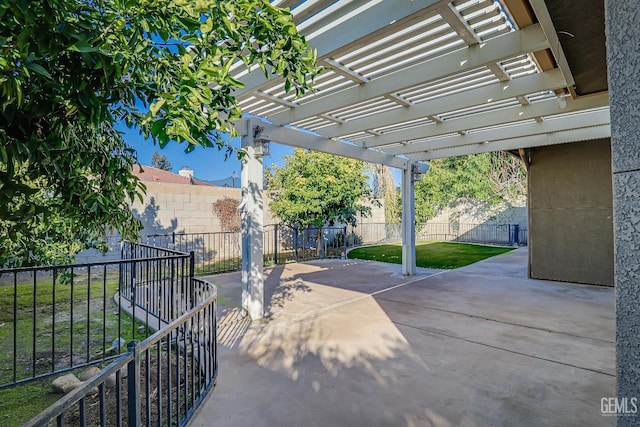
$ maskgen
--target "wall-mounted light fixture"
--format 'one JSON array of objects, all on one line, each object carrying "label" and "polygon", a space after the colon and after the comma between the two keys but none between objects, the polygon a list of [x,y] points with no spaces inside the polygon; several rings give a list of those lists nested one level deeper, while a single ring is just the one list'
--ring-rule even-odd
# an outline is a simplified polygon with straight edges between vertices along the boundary
[{"label": "wall-mounted light fixture", "polygon": [[269,156],[271,155],[270,150],[270,141],[266,140],[255,140],[255,149],[254,153],[256,157],[260,157]]},{"label": "wall-mounted light fixture", "polygon": [[562,93],[557,96],[557,105],[559,109],[563,109],[566,108],[567,104],[566,97],[569,95]]},{"label": "wall-mounted light fixture", "polygon": [[255,125],[253,128],[253,141],[255,150],[254,155],[258,157],[270,156],[270,141],[268,136],[263,133],[265,128],[263,126]]},{"label": "wall-mounted light fixture", "polygon": [[413,164],[411,168],[412,178],[412,182],[416,182],[421,181],[422,175],[428,171],[430,167],[428,164],[422,163],[416,163],[418,164]]}]

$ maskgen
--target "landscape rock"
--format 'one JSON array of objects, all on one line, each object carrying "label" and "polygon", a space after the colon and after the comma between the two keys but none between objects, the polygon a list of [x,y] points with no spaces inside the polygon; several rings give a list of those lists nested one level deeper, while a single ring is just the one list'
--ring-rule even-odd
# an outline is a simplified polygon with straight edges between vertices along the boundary
[{"label": "landscape rock", "polygon": [[79,377],[80,381],[87,381],[102,371],[97,367],[89,367],[83,371],[80,375]]},{"label": "landscape rock", "polygon": [[[118,354],[118,349],[119,348],[112,346],[105,349],[105,353],[106,357],[112,356]],[[102,357],[102,353],[100,353],[100,357]]]},{"label": "landscape rock", "polygon": [[108,388],[114,388],[116,384],[116,377],[115,373],[110,375],[106,378],[104,385]]},{"label": "landscape rock", "polygon": [[54,392],[56,393],[65,394],[83,384],[74,374],[66,374],[55,379],[51,384]]}]

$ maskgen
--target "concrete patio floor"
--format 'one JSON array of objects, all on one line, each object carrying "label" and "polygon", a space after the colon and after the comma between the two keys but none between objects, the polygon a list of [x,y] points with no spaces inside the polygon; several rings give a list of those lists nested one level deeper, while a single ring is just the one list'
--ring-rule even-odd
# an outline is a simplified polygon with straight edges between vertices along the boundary
[{"label": "concrete patio floor", "polygon": [[197,411],[189,426],[554,426],[594,426],[613,425],[616,419],[600,415],[601,398],[615,396],[615,332],[613,288],[533,280],[526,278],[527,252],[525,248],[453,271],[418,269],[418,276],[402,277],[399,266],[366,261],[326,260],[280,266],[267,270],[266,288],[270,318],[253,323],[239,314],[240,273],[211,276],[210,280],[218,285],[222,315],[219,331],[219,376],[217,385]]}]

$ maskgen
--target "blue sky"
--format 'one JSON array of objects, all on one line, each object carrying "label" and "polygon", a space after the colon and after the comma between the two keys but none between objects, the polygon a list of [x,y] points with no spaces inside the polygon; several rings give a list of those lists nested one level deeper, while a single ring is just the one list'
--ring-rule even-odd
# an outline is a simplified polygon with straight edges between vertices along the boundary
[{"label": "blue sky", "polygon": [[[137,150],[138,160],[143,165],[150,165],[152,155],[154,151],[158,151],[161,155],[166,155],[173,168],[173,172],[177,173],[180,168],[187,166],[194,170],[194,176],[199,179],[210,181],[223,179],[231,176],[234,170],[239,178],[241,171],[240,161],[233,156],[226,160],[224,156],[225,152],[214,148],[198,147],[190,153],[184,153],[185,145],[172,142],[162,149],[150,140],[145,140],[136,130],[122,129],[126,141]],[[275,163],[280,166],[284,163],[283,156],[291,154],[294,149],[283,145],[272,143],[271,148],[272,156],[263,158],[265,166]],[[235,138],[231,140],[232,146],[239,147],[241,138]]]},{"label": "blue sky", "polygon": [[[233,156],[225,161],[224,154],[226,153],[215,148],[198,147],[190,153],[184,153],[185,145],[171,142],[162,149],[150,140],[146,140],[135,130],[128,129],[123,127],[122,130],[126,141],[137,150],[138,160],[142,165],[150,165],[153,152],[157,151],[162,155],[166,155],[173,168],[173,172],[177,173],[183,166],[187,166],[193,170],[195,178],[208,181],[214,181],[229,178],[235,170],[237,177],[240,177],[241,169],[240,161]],[[281,167],[284,163],[284,156],[293,154],[293,148],[281,144],[271,143],[271,156],[263,158],[264,166],[275,164]],[[401,173],[398,169],[390,168],[397,186],[401,184]],[[231,144],[236,147],[240,147],[240,138],[231,139]],[[237,186],[240,181],[236,181]]]}]

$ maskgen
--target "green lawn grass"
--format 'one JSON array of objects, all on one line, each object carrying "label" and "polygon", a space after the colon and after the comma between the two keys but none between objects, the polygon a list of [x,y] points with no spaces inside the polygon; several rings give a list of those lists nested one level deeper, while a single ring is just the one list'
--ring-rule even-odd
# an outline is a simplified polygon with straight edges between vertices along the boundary
[{"label": "green lawn grass", "polygon": [[[87,349],[88,343],[90,353],[101,352],[104,345],[109,346],[118,333],[127,341],[133,338],[144,339],[151,331],[138,331],[142,324],[123,313],[119,320],[117,306],[112,297],[118,290],[118,281],[93,280],[90,288],[85,281],[79,280],[74,283],[73,301],[70,285],[41,280],[36,285],[36,292],[32,282],[0,286],[0,383],[10,382],[13,375],[13,352],[14,332],[18,350],[17,371],[19,379],[30,376],[34,341],[34,309],[35,305],[35,340],[36,352],[43,358],[48,358],[52,348],[52,334],[55,334],[55,351],[66,354],[70,352],[71,324],[70,310],[72,303],[75,310],[73,318],[73,353],[77,354],[76,361],[81,360]],[[18,426],[24,423],[59,399],[61,395],[54,394],[50,384],[56,376],[21,384],[0,390],[0,426]],[[37,366],[39,375],[49,371],[50,365]],[[13,309],[14,299],[18,310],[14,324]],[[90,318],[85,314],[90,301],[95,303],[91,305]],[[56,305],[55,324],[53,314],[54,293]],[[105,337],[102,336],[103,320],[106,320]],[[78,374],[84,369],[77,369],[74,373]]]},{"label": "green lawn grass", "polygon": [[[493,256],[508,252],[514,249],[509,247],[500,247],[461,243],[439,242],[425,242],[416,244],[416,266],[421,267],[443,269],[452,269],[462,267]],[[402,248],[400,244],[385,244],[358,248],[349,252],[348,258],[370,260],[400,264],[402,263]]]},{"label": "green lawn grass", "polygon": [[53,393],[50,385],[51,379],[38,380],[10,388],[0,390],[0,426],[19,426],[30,420],[34,416],[42,411],[57,401],[62,395]]}]

